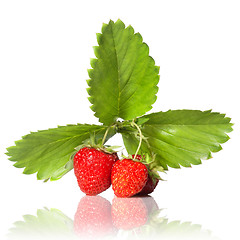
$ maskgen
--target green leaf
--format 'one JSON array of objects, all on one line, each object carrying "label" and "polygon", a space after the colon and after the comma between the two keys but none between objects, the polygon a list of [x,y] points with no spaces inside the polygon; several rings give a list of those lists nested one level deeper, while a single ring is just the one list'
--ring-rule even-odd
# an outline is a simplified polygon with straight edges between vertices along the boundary
[{"label": "green leaf", "polygon": [[158,89],[157,85],[159,80],[159,67],[155,66],[155,62],[149,55],[149,49],[147,44],[143,43],[142,36],[138,33],[134,33],[134,29],[129,25],[126,29],[123,22],[119,20],[115,22],[111,21],[108,24],[104,24],[102,30],[102,34],[97,34],[98,46],[94,48],[97,59],[92,59],[91,62],[92,69],[89,70],[89,77],[91,78],[88,82],[89,87],[88,92],[90,96],[89,100],[92,104],[91,109],[95,112],[95,116],[99,118],[99,121],[107,125],[113,123],[117,118],[121,118],[125,120],[129,120],[142,115],[151,109],[154,102],[155,102]]},{"label": "green leaf", "polygon": [[138,118],[136,122],[138,125],[141,125],[148,121],[149,119],[145,117],[140,117],[142,118]]},{"label": "green leaf", "polygon": [[[32,174],[37,172],[37,178],[40,180],[46,179],[57,180],[73,168],[71,155],[75,152],[74,148],[81,144],[93,134],[95,134],[96,141],[103,137],[105,132],[108,127],[106,126],[91,125],[85,124],[78,124],[76,125],[59,126],[58,128],[54,128],[31,133],[25,136],[20,140],[15,142],[16,146],[9,147],[6,154],[11,157],[8,159],[15,162],[14,166],[20,168],[25,168],[23,173],[28,174]],[[113,127],[109,131],[107,140],[116,133]]]},{"label": "green leaf", "polygon": [[[194,165],[201,164],[201,160],[211,158],[211,152],[217,152],[222,149],[221,144],[225,142],[229,139],[227,133],[232,131],[232,125],[230,122],[230,118],[226,118],[224,114],[209,111],[187,110],[168,110],[170,111],[150,114],[142,117],[150,119],[146,123],[142,125],[142,133],[145,138],[141,147],[140,151],[152,154],[156,154],[156,166],[163,166],[166,171],[169,166],[173,168],[180,168],[180,166],[189,167],[193,164]],[[122,132],[124,143],[129,154],[134,154],[137,148],[139,141],[138,137],[136,137],[136,131],[124,131]]]}]

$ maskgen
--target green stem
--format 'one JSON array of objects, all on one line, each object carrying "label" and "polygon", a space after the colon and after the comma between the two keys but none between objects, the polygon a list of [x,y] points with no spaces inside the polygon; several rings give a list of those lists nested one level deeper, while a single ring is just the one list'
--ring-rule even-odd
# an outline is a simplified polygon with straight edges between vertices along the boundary
[{"label": "green stem", "polygon": [[143,137],[140,127],[134,122],[132,122],[132,125],[136,127],[139,133],[140,137],[139,144],[135,154],[133,160],[135,160],[138,152],[141,146]]},{"label": "green stem", "polygon": [[104,145],[105,141],[109,131],[112,126],[111,124],[107,129],[102,140],[102,145]]}]

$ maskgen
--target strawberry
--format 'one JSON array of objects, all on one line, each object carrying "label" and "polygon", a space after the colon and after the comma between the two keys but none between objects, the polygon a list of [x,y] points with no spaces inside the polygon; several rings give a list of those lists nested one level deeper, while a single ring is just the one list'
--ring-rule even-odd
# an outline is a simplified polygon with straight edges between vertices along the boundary
[{"label": "strawberry", "polygon": [[81,190],[88,195],[96,195],[104,191],[110,187],[111,183],[111,173],[112,167],[116,160],[118,160],[118,157],[116,153],[112,153],[112,154],[104,152],[103,150],[99,150],[92,147],[83,147],[75,154],[73,162],[74,168],[74,172],[78,182],[78,184]]},{"label": "strawberry", "polygon": [[130,197],[138,193],[142,190],[146,183],[148,178],[148,172],[147,168],[143,163],[131,160],[132,159],[124,159],[116,162],[113,167],[112,170],[111,178],[112,182],[112,187],[114,192],[117,197]]},{"label": "strawberry", "polygon": [[109,235],[115,234],[116,228],[113,226],[111,214],[111,205],[109,201],[104,198],[100,196],[85,196],[79,201],[78,208],[75,214],[74,221],[74,230],[76,234],[84,239],[98,239],[103,237]]},{"label": "strawberry", "polygon": [[157,185],[159,181],[159,179],[154,178],[149,175],[151,174],[148,174],[148,179],[146,184],[143,188],[138,194],[139,195],[147,195],[153,192]]},{"label": "strawberry", "polygon": [[[138,194],[139,195],[147,195],[153,192],[157,185],[159,181],[159,179],[155,178],[152,174],[148,174],[148,179],[146,184],[143,188]],[[140,155],[136,155],[136,160],[137,158],[140,162],[142,160],[142,156]],[[134,155],[131,156],[134,158]]]}]

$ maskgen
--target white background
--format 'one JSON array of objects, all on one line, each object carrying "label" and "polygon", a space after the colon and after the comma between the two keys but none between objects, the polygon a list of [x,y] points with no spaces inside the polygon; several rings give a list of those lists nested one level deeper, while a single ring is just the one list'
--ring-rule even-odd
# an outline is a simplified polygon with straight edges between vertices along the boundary
[{"label": "white background", "polygon": [[[168,180],[160,183],[157,189],[152,195],[160,208],[165,208],[168,220],[180,220],[201,224],[203,228],[211,230],[213,234],[221,239],[240,239],[239,226],[239,201],[239,173],[240,169],[239,148],[240,139],[239,134],[240,127],[239,123],[240,37],[239,31],[240,19],[240,10],[239,1],[216,1],[210,0],[192,1],[137,1],[133,0],[111,1],[67,1],[57,0],[25,1],[0,0],[0,104],[1,108],[0,127],[0,223],[0,239],[4,236],[15,221],[21,220],[24,214],[36,214],[36,210],[45,207],[59,209],[73,219],[79,201],[84,195],[78,188],[73,171],[57,182],[42,183],[36,180],[36,175],[22,175],[22,169],[14,168],[4,153],[6,148],[29,132],[72,123],[98,123],[89,107],[86,90],[87,69],[90,68],[90,58],[94,57],[92,47],[97,44],[95,33],[100,32],[102,23],[106,23],[111,19],[115,21],[119,18],[127,25],[131,24],[136,32],[140,32],[150,48],[150,54],[155,60],[157,65],[161,65],[158,98],[151,112],[172,109],[195,109],[216,111],[227,114],[235,124],[234,130],[230,135],[231,139],[223,145],[223,150],[213,155],[212,159],[190,169],[171,169],[164,178]],[[110,189],[100,195],[112,202],[114,195]],[[123,143],[117,135],[111,142],[118,145]]]}]

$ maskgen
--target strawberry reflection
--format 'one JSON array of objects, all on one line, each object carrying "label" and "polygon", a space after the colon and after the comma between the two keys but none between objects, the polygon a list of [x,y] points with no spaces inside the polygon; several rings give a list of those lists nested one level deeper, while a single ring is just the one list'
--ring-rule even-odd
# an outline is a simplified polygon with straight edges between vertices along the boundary
[{"label": "strawberry reflection", "polygon": [[202,229],[201,225],[193,224],[189,222],[174,221],[170,221],[162,214],[163,210],[159,208],[155,200],[151,196],[143,197],[121,198],[114,197],[112,204],[107,200],[100,196],[86,196],[81,198],[79,203],[73,220],[57,209],[43,209],[37,211],[37,216],[29,215],[23,216],[23,221],[19,221],[15,223],[15,227],[11,228],[8,237],[9,240],[32,239],[37,240],[43,240],[66,239],[70,240],[85,239],[127,239],[131,240],[138,239],[172,239],[217,240],[213,238],[210,231],[206,231]]},{"label": "strawberry reflection", "polygon": [[74,219],[74,229],[76,234],[80,237],[88,239],[98,239],[108,235],[112,235],[115,231],[112,221],[111,214],[111,205],[109,201],[104,198],[100,196],[84,196],[80,201]]},{"label": "strawberry reflection", "polygon": [[126,198],[119,198],[115,197],[113,200],[112,207],[112,218],[114,226],[115,226],[119,229],[123,229],[127,230],[139,227],[145,225],[153,212],[159,209],[156,202],[155,201],[152,197],[148,196],[146,197],[141,197],[143,198],[138,197]]}]

